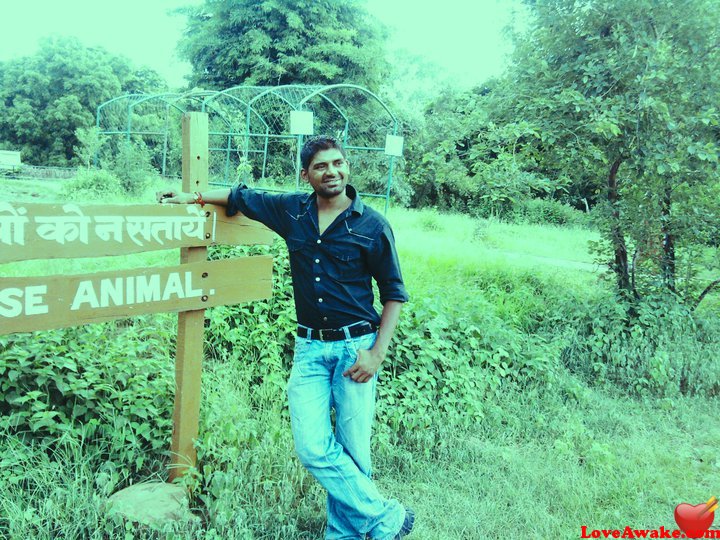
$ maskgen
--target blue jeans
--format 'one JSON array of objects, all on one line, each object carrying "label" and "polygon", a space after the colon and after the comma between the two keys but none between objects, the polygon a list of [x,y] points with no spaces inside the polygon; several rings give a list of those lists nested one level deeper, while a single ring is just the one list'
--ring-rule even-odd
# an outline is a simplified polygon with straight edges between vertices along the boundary
[{"label": "blue jeans", "polygon": [[[366,383],[357,383],[349,377],[343,377],[343,372],[355,363],[358,349],[371,349],[377,334],[372,333],[360,337],[337,341],[322,341],[296,337],[293,367],[288,386],[288,394],[292,430],[296,451],[301,462],[328,492],[326,540],[364,540],[366,533],[373,539],[390,540],[400,531],[405,514],[404,508],[398,501],[382,498],[371,478],[370,440],[373,421],[377,375]],[[335,431],[331,424],[330,408],[335,408]]]}]

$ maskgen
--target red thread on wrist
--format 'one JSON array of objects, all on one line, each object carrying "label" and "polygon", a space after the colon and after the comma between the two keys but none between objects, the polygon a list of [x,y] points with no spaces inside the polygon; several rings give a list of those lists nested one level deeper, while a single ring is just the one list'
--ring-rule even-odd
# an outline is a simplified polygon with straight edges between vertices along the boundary
[{"label": "red thread on wrist", "polygon": [[200,192],[194,192],[195,194],[195,203],[200,204],[201,208],[205,206],[205,201],[204,201]]}]

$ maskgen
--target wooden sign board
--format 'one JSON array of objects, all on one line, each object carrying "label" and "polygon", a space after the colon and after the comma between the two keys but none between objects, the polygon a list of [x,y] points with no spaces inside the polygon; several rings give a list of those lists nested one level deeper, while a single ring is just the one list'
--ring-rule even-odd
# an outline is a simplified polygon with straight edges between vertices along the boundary
[{"label": "wooden sign board", "polygon": [[[181,475],[197,461],[194,443],[198,436],[201,370],[202,366],[205,308],[263,299],[271,296],[272,276],[272,257],[260,256],[207,261],[207,246],[215,244],[271,244],[274,236],[266,227],[241,215],[227,218],[224,208],[211,205],[121,205],[36,204],[15,202],[0,202],[0,263],[42,259],[114,256],[149,251],[180,248],[180,266],[115,271],[82,275],[0,278],[0,335],[66,327],[158,312],[178,312],[175,401],[171,450],[171,480]],[[204,191],[208,186],[208,118],[206,113],[191,112],[183,115],[183,192]]]},{"label": "wooden sign board", "polygon": [[0,335],[79,325],[150,313],[188,311],[267,298],[271,296],[272,257],[265,256],[250,257],[192,263],[173,267],[151,268],[68,276],[0,278]]},{"label": "wooden sign board", "polygon": [[40,259],[97,257],[185,247],[195,247],[219,244],[272,244],[273,235],[266,227],[239,214],[231,218],[226,216],[224,208],[212,205],[125,205],[27,204],[0,202],[0,263]]}]

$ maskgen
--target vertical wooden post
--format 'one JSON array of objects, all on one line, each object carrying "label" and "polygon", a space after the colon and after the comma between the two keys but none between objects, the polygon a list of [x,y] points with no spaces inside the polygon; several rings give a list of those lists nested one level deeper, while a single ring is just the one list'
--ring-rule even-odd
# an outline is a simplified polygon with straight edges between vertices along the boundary
[{"label": "vertical wooden post", "polygon": [[[193,441],[198,435],[199,412],[201,391],[201,377],[204,337],[204,310],[179,312],[176,360],[176,387],[173,418],[173,431],[172,435],[170,481],[185,474],[188,467],[196,465],[196,456]],[[204,191],[208,185],[208,117],[206,113],[193,112],[184,114],[182,120],[182,187],[184,192]],[[203,247],[181,248],[181,264],[203,261],[207,260],[207,248]]]}]

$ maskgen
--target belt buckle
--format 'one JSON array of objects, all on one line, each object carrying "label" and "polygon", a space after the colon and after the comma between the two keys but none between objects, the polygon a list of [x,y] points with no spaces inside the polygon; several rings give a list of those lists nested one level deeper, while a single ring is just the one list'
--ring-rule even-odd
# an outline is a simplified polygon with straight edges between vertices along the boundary
[{"label": "belt buckle", "polygon": [[325,341],[323,334],[324,329],[320,329],[318,330],[320,338],[321,341]]}]

